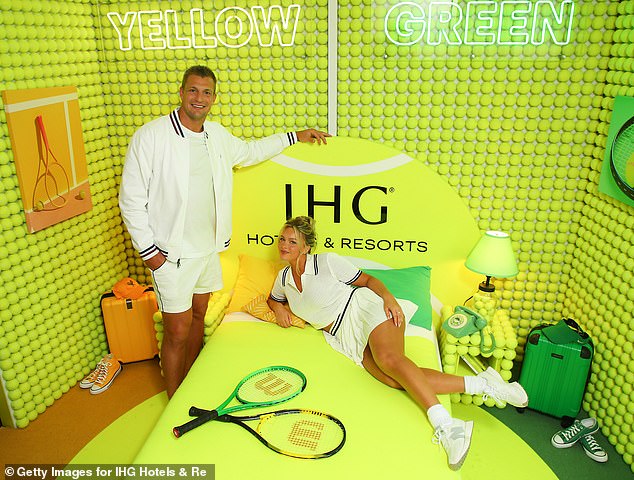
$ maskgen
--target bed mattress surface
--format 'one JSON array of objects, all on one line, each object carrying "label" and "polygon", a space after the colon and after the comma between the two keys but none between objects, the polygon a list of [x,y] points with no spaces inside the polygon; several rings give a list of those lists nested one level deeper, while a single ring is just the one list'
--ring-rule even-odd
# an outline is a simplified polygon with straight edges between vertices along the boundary
[{"label": "bed mattress surface", "polygon": [[[171,400],[136,458],[134,463],[190,463],[215,464],[217,479],[288,479],[300,477],[304,479],[345,478],[391,478],[394,472],[410,472],[412,477],[437,472],[433,478],[450,477],[444,452],[431,442],[433,432],[424,414],[404,392],[386,387],[345,357],[330,348],[320,332],[309,327],[282,329],[276,325],[260,322],[223,322],[203,350],[187,378]],[[271,408],[309,408],[329,413],[340,419],[346,427],[347,439],[344,448],[330,459],[308,460],[285,457],[266,448],[239,426],[217,422],[206,424],[177,439],[171,433],[172,427],[189,421],[188,410],[192,404],[202,408],[215,408],[231,393],[239,380],[252,371],[270,365],[289,365],[302,371],[307,376],[307,387],[301,394],[288,402]],[[417,336],[408,336],[406,342],[407,353],[419,365],[437,367],[437,349],[431,340]],[[443,402],[448,405],[448,398],[443,397]]]}]

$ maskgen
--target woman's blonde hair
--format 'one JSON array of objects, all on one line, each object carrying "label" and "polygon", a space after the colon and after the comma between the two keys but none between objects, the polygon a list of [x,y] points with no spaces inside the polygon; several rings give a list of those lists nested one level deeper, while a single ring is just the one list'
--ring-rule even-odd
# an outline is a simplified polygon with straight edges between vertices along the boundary
[{"label": "woman's blonde hair", "polygon": [[303,239],[305,245],[309,247],[309,252],[316,247],[317,238],[315,228],[315,221],[312,217],[306,216],[297,216],[286,221],[282,229],[282,231],[289,227],[293,229],[297,237]]}]

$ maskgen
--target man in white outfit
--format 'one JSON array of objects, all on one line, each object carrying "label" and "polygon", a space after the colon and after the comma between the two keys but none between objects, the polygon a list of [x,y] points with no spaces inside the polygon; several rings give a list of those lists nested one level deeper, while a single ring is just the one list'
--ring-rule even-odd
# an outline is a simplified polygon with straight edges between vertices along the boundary
[{"label": "man in white outfit", "polygon": [[128,150],[122,176],[119,202],[121,213],[135,248],[151,272],[159,306],[163,316],[164,334],[161,356],[168,398],[172,396],[186,375],[201,349],[204,329],[204,318],[211,292],[222,289],[222,277],[218,253],[228,248],[231,235],[232,174],[233,167],[253,165],[272,157],[296,142],[325,144],[329,134],[313,129],[274,135],[256,141],[246,142],[233,136],[220,123],[208,121],[207,116],[216,98],[216,75],[206,66],[193,66],[185,72],[180,89],[180,108],[143,126],[133,135]]}]

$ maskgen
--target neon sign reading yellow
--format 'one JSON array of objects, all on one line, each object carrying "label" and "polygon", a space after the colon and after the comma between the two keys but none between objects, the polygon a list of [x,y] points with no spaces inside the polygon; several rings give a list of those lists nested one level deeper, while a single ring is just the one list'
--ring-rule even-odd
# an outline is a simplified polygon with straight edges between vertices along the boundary
[{"label": "neon sign reading yellow", "polygon": [[546,0],[532,1],[472,1],[463,6],[453,2],[431,1],[425,7],[421,3],[407,2],[398,3],[389,10],[385,18],[385,34],[390,41],[398,45],[412,45],[420,43],[431,45],[540,45],[551,42],[557,45],[567,45],[570,41],[575,6],[573,0],[564,0],[560,2]]},{"label": "neon sign reading yellow", "polygon": [[143,50],[184,49],[194,48],[198,49],[223,47],[238,48],[247,45],[255,33],[260,46],[271,46],[275,44],[282,46],[289,46],[294,44],[301,7],[293,3],[284,10],[281,6],[270,6],[267,11],[263,6],[253,6],[248,9],[235,6],[224,8],[217,13],[213,22],[213,34],[209,33],[210,27],[205,21],[205,10],[194,8],[182,14],[174,10],[162,10],[129,11],[123,14],[116,12],[107,12],[107,17],[117,34],[120,50],[133,50],[134,39],[138,38],[139,47]]}]

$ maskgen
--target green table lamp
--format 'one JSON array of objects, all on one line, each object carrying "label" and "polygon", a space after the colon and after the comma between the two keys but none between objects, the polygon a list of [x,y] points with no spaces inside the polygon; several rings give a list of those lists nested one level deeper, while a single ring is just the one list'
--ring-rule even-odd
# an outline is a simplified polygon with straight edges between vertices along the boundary
[{"label": "green table lamp", "polygon": [[495,286],[491,281],[491,277],[505,278],[516,276],[519,271],[510,236],[506,233],[499,231],[486,231],[469,254],[464,265],[470,270],[486,276],[486,281],[481,282],[478,287],[478,291],[473,297],[475,310],[486,318],[490,319],[495,311],[497,300],[494,294]]}]

